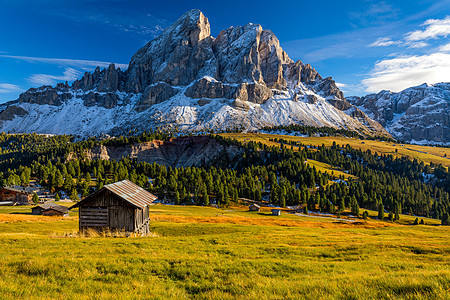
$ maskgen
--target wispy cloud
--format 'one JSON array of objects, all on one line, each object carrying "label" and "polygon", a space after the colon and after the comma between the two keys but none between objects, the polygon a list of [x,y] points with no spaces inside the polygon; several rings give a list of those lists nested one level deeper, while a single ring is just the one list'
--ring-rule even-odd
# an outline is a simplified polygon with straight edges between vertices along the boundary
[{"label": "wispy cloud", "polygon": [[409,48],[423,48],[431,45],[425,41],[432,39],[437,39],[442,37],[446,37],[450,35],[450,16],[445,17],[447,18],[441,19],[430,19],[424,22],[420,27],[426,27],[422,30],[417,30],[406,33],[403,37],[398,40],[393,40],[387,37],[380,37],[374,42],[369,45],[369,47],[383,47],[387,46],[396,45],[405,46]]},{"label": "wispy cloud", "polygon": [[353,12],[349,14],[350,19],[354,27],[378,26],[384,24],[385,22],[397,19],[398,15],[398,9],[387,3],[383,1],[375,2],[367,1],[367,5],[365,9],[357,12]]},{"label": "wispy cloud", "polygon": [[[16,59],[25,61],[33,63],[41,63],[54,64],[62,66],[68,66],[80,68],[84,70],[89,70],[93,67],[98,67],[104,68],[108,67],[111,62],[96,61],[90,60],[69,59],[57,58],[49,58],[37,57],[23,56],[5,55],[1,54],[0,57]],[[119,67],[122,69],[128,69],[128,64],[115,63],[115,67]]]},{"label": "wispy cloud", "polygon": [[374,68],[367,78],[361,82],[365,85],[368,92],[378,92],[381,90],[390,90],[396,92],[400,91],[406,88],[424,83],[433,83],[450,81],[450,53],[437,52],[427,55],[414,55],[399,57],[391,59],[382,60],[376,63]]},{"label": "wispy cloud", "polygon": [[410,32],[405,35],[405,41],[421,41],[431,39],[435,39],[439,37],[447,37],[450,33],[450,16],[445,17],[447,18],[441,19],[429,19],[421,25],[427,27],[423,30],[418,30]]},{"label": "wispy cloud", "polygon": [[337,86],[342,92],[346,92],[346,88],[349,87],[349,84],[341,83],[339,82],[335,82]]},{"label": "wispy cloud", "polygon": [[381,37],[383,38],[378,38],[376,41],[369,45],[369,47],[385,47],[399,44],[401,42],[397,41],[394,41],[390,39],[392,38],[385,37]]},{"label": "wispy cloud", "polygon": [[423,48],[431,45],[427,43],[422,41],[417,41],[419,42],[409,42],[404,44],[409,48]]},{"label": "wispy cloud", "polygon": [[0,83],[0,93],[8,93],[19,92],[23,90],[18,86],[18,85],[6,83]]},{"label": "wispy cloud", "polygon": [[30,76],[28,80],[34,85],[36,86],[47,85],[53,85],[61,81],[69,81],[67,82],[73,81],[79,78],[82,74],[83,73],[79,71],[72,68],[66,68],[63,74],[64,75],[58,75],[38,74],[34,74]]},{"label": "wispy cloud", "polygon": [[69,9],[56,5],[54,8],[47,11],[48,14],[65,18],[76,22],[96,24],[112,28],[129,33],[135,34],[141,38],[144,36],[146,40],[155,38],[160,35],[164,28],[171,23],[163,18],[157,17],[145,11],[125,10],[111,6],[88,5],[86,9],[81,11],[79,10]]},{"label": "wispy cloud", "polygon": [[348,86],[348,84],[336,82],[335,84],[340,88],[344,88]]}]

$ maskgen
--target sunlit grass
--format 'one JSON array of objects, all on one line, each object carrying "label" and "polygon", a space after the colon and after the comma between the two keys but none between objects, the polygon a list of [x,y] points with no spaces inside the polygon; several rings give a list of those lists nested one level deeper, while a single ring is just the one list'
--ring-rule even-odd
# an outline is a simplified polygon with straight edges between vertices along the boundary
[{"label": "sunlit grass", "polygon": [[187,206],[170,206],[156,205],[151,207],[151,230],[156,236],[143,238],[105,237],[101,235],[71,236],[66,233],[75,233],[78,225],[76,218],[30,219],[0,224],[0,293],[2,299],[28,298],[114,299],[178,299],[182,298],[219,299],[254,298],[275,299],[445,299],[450,297],[450,232],[448,227],[432,226],[404,226],[386,222],[373,221],[353,223],[323,220],[283,213],[280,217],[270,216],[265,212],[248,212],[238,207],[222,209]]}]

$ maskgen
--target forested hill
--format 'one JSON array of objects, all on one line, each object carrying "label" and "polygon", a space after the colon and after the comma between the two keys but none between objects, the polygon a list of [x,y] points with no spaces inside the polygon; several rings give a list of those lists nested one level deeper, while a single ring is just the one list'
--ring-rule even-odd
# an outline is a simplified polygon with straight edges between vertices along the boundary
[{"label": "forested hill", "polygon": [[[157,140],[168,140],[172,138],[170,134],[151,132],[135,136],[98,140],[93,139],[75,142],[68,136],[12,135],[0,134],[1,160],[1,185],[19,184],[26,185],[34,178],[42,185],[57,193],[65,192],[76,200],[109,183],[124,179],[128,179],[158,195],[159,199],[177,203],[208,205],[215,202],[220,206],[227,206],[241,197],[257,201],[266,200],[275,205],[284,206],[305,206],[307,210],[333,213],[348,210],[354,215],[359,215],[359,207],[378,210],[380,219],[386,216],[394,220],[404,213],[441,219],[446,224],[450,210],[449,194],[450,190],[450,175],[446,168],[435,164],[427,165],[422,162],[405,158],[396,158],[391,155],[378,155],[372,151],[364,151],[345,145],[311,147],[298,142],[288,146],[278,141],[271,146],[250,141],[244,143],[214,135],[207,136],[203,139],[207,142],[212,140],[223,149],[231,147],[240,151],[239,155],[231,155],[226,151],[216,151],[209,161],[204,160],[193,166],[172,167],[155,163],[149,156],[145,162],[125,157],[118,160],[88,159],[82,155],[85,150],[101,145],[127,145]],[[320,171],[310,163],[314,161],[324,162],[352,175],[354,179]]]}]

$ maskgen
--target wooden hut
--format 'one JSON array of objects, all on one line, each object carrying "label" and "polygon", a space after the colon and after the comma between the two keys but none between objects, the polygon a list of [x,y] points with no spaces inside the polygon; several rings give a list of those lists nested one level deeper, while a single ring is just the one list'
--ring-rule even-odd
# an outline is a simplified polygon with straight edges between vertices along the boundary
[{"label": "wooden hut", "polygon": [[24,189],[23,188],[3,187],[5,188],[0,188],[0,201],[6,201],[13,202],[19,204],[27,204],[32,203],[32,200],[33,194],[28,192]]},{"label": "wooden hut", "polygon": [[48,202],[43,204],[37,205],[38,206],[32,208],[32,214],[35,215],[57,216],[68,216],[69,208],[65,206],[58,205],[52,202]]},{"label": "wooden hut", "polygon": [[253,204],[249,206],[249,211],[257,211],[259,212],[261,207],[257,204]]},{"label": "wooden hut", "polygon": [[101,229],[106,228],[123,230],[127,232],[136,232],[146,236],[149,232],[149,205],[158,198],[157,197],[131,182],[127,180],[122,181],[107,185],[87,197],[70,208],[79,207],[79,225],[80,231],[89,228]]}]

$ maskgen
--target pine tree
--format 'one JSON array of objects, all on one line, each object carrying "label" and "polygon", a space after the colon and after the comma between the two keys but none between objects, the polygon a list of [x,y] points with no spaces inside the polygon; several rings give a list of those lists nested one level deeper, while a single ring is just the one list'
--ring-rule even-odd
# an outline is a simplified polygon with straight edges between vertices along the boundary
[{"label": "pine tree", "polygon": [[54,186],[57,187],[61,187],[64,183],[64,179],[60,171],[58,170],[57,170],[55,175],[55,179]]},{"label": "pine tree", "polygon": [[223,203],[225,207],[228,207],[229,206],[230,198],[228,191],[228,190],[227,186],[224,186],[224,190]]},{"label": "pine tree", "polygon": [[441,221],[442,226],[443,225],[449,225],[449,215],[446,211],[445,213],[443,213]]},{"label": "pine tree", "polygon": [[70,199],[73,201],[79,201],[79,198],[78,193],[75,188],[73,188],[70,195]]},{"label": "pine tree", "polygon": [[341,197],[339,204],[339,211],[343,212],[345,209],[345,202],[343,197]]},{"label": "pine tree", "polygon": [[56,193],[55,197],[55,201],[57,202],[60,201],[60,197],[59,193]]},{"label": "pine tree", "polygon": [[175,191],[174,200],[175,204],[178,205],[180,204],[180,195],[178,191],[178,190]]},{"label": "pine tree", "polygon": [[392,221],[390,222],[394,221],[394,215],[392,211],[390,213],[389,211],[388,219],[389,217],[389,221]]},{"label": "pine tree", "polygon": [[356,199],[355,196],[352,196],[350,201],[351,207],[351,211],[352,215],[356,215],[354,216],[359,217],[359,209],[360,209]]},{"label": "pine tree", "polygon": [[280,196],[279,205],[282,207],[286,207],[286,203],[285,196],[283,194]]},{"label": "pine tree", "polygon": [[86,175],[85,180],[87,184],[90,184],[92,180],[91,177],[90,173],[88,172]]},{"label": "pine tree", "polygon": [[35,204],[39,203],[39,199],[37,194],[35,193],[34,192],[32,200],[34,204],[35,202]]},{"label": "pine tree", "polygon": [[384,207],[382,203],[380,203],[378,207],[378,219],[380,220],[384,220]]},{"label": "pine tree", "polygon": [[369,215],[367,211],[364,211],[362,216],[364,220],[367,220],[369,217]]}]

